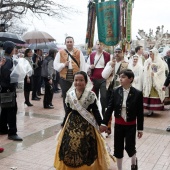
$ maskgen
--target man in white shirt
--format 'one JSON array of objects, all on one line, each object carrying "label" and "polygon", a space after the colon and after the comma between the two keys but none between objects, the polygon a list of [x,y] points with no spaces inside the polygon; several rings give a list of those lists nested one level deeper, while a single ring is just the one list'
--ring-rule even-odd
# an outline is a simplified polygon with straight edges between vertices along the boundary
[{"label": "man in white shirt", "polygon": [[103,44],[98,41],[96,41],[96,47],[95,45],[96,51],[91,53],[87,61],[87,64],[89,64],[89,67],[93,70],[91,75],[90,78],[93,82],[93,90],[98,98],[99,96],[99,91],[100,93],[100,100],[102,108],[102,112],[103,116],[104,116],[106,105],[106,81],[102,76],[102,72],[107,63],[110,61],[110,54],[105,51],[104,52],[104,48]]},{"label": "man in white shirt", "polygon": [[[119,76],[117,76],[121,70],[126,69],[127,69],[128,65],[128,62],[125,62],[123,58],[123,56],[122,49],[120,48],[116,48],[114,52],[114,56],[113,56],[111,61],[108,62],[102,73],[102,77],[105,79],[110,79],[112,82],[114,78],[115,78],[114,87],[119,85],[120,84],[119,81]],[[108,86],[106,87],[109,87],[109,83]],[[107,82],[110,83],[111,83],[111,82]],[[115,76],[116,74],[116,78]],[[112,88],[113,90],[113,87]]]},{"label": "man in white shirt", "polygon": [[[102,77],[107,80],[107,85],[106,83],[107,90],[106,99],[107,103],[106,106],[108,106],[109,101],[114,87],[118,86],[119,85],[120,85],[119,75],[118,77],[120,71],[124,70],[122,69],[127,69],[128,65],[128,62],[125,62],[123,57],[123,53],[121,48],[116,48],[114,52],[114,56],[113,56],[111,61],[107,63],[107,64],[102,73]],[[108,124],[108,132],[107,130],[108,135],[111,134],[111,120],[112,120],[111,118]]]},{"label": "man in white shirt", "polygon": [[65,38],[65,41],[66,49],[60,50],[57,54],[54,61],[54,69],[59,72],[60,76],[60,84],[62,92],[63,99],[63,103],[65,111],[66,111],[66,107],[65,103],[66,93],[68,91],[72,84],[73,80],[73,76],[76,72],[81,71],[85,71],[86,73],[86,66],[85,59],[81,51],[75,48],[74,47],[74,38],[70,36],[69,36]]}]

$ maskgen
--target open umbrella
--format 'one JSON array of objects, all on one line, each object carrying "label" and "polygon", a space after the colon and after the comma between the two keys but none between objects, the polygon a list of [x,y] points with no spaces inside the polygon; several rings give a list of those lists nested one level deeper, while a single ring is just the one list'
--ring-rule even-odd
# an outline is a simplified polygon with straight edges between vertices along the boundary
[{"label": "open umbrella", "polygon": [[39,43],[43,43],[48,42],[55,41],[55,40],[52,36],[45,32],[41,31],[34,30],[36,31],[31,31],[26,33],[23,35],[23,39],[29,44],[35,43],[35,44]]},{"label": "open umbrella", "polygon": [[30,44],[28,47],[28,48],[33,49],[49,49],[47,50],[57,48],[56,44],[53,42],[46,42],[48,43],[44,43]]},{"label": "open umbrella", "polygon": [[19,36],[13,33],[7,32],[0,32],[0,41],[4,42],[7,41],[11,41],[15,43],[21,44],[25,44],[25,41]]}]

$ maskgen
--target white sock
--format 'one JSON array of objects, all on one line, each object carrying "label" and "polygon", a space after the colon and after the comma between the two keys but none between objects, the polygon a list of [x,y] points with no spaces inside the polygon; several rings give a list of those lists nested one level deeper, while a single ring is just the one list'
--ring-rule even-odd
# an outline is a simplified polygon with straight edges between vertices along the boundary
[{"label": "white sock", "polygon": [[134,154],[131,158],[131,163],[132,165],[136,165],[136,154]]},{"label": "white sock", "polygon": [[122,170],[122,166],[123,158],[119,159],[118,158],[116,159],[117,163],[118,170]]}]

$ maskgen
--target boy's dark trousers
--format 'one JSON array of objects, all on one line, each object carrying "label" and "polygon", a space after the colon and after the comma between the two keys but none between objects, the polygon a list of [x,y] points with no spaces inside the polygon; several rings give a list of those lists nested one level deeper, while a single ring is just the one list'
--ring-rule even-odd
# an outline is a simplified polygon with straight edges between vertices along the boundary
[{"label": "boy's dark trousers", "polygon": [[[114,155],[115,157],[120,159],[123,158],[123,154],[124,150],[125,149],[129,156],[130,157],[132,157],[136,152],[136,146],[135,148],[136,142],[136,124],[134,125],[125,125],[115,124],[114,131]],[[125,143],[125,147],[124,145]]]}]

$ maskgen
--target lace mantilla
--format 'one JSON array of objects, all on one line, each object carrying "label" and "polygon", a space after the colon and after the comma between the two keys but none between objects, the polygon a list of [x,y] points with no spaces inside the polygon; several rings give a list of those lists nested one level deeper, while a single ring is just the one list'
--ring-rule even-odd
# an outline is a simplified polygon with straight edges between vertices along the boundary
[{"label": "lace mantilla", "polygon": [[[94,92],[85,90],[80,100],[79,101],[83,108],[84,107],[86,110],[90,104],[94,103],[94,102],[96,98],[96,96]],[[77,110],[76,109],[74,105],[71,100],[70,96],[69,95],[75,95],[75,89],[73,89],[73,90],[69,92],[69,94],[68,93],[65,101],[67,105],[67,102],[73,110]],[[75,96],[76,98],[78,97],[76,96]]]}]

